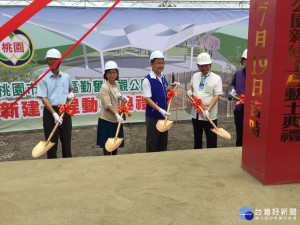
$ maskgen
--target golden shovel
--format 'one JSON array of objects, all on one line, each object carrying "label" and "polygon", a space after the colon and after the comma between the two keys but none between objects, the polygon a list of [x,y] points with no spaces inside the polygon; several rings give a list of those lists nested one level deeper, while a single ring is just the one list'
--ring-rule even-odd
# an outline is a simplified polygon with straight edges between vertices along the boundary
[{"label": "golden shovel", "polygon": [[[52,137],[56,131],[59,125],[59,122],[57,122],[50,135],[47,140],[48,141],[41,141],[33,148],[32,153],[33,158],[35,158],[39,157],[45,153],[52,148],[55,144],[56,143],[51,142]],[[70,100],[69,104],[70,104],[74,101],[75,97],[75,96]],[[63,117],[65,113],[64,111],[59,118],[61,120]]]},{"label": "golden shovel", "polygon": [[[218,128],[208,116],[206,116],[206,118],[211,124],[214,128],[211,129],[211,131],[215,133],[221,137],[225,139],[231,139],[231,137],[230,133],[225,130],[222,128]],[[194,102],[194,100],[190,95],[186,94],[189,99],[193,102]],[[199,106],[198,106],[200,110],[203,114],[205,114],[204,110]]]},{"label": "golden shovel", "polygon": [[[168,120],[168,116],[166,116],[165,119],[162,120],[158,120],[156,126],[157,130],[161,132],[164,132],[170,129],[173,125],[174,121],[172,121]],[[168,103],[167,113],[169,113],[171,105],[172,98],[171,97],[169,104]],[[174,91],[177,89],[178,85],[176,84],[171,84],[171,86],[175,86]]]},{"label": "golden shovel", "polygon": [[[109,152],[111,152],[117,149],[121,144],[124,139],[125,138],[119,138],[118,136],[121,125],[121,122],[119,122],[118,125],[115,137],[113,138],[108,138],[108,139],[105,144],[105,149]],[[120,116],[121,116],[122,119],[123,117],[124,112],[122,112]],[[129,101],[125,104],[128,105],[130,100],[130,99],[127,100]]]}]

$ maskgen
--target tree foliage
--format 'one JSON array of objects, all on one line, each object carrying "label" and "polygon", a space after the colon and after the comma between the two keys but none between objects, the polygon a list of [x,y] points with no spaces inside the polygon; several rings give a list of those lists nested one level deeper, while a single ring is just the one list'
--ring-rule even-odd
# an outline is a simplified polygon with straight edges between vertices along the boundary
[{"label": "tree foliage", "polygon": [[[238,46],[236,47],[234,52],[235,52],[234,56],[232,56],[228,57],[228,61],[232,64],[227,64],[227,71],[231,71],[233,73],[237,70],[238,70],[242,68],[241,61],[242,54],[244,50],[241,46]],[[234,67],[231,66],[233,65]]]},{"label": "tree foliage", "polygon": [[37,79],[39,74],[36,70],[37,62],[36,60],[30,60],[32,61],[24,66],[17,68],[12,68],[1,65],[0,66],[0,81],[3,82],[7,82],[22,81],[26,82],[33,81]]},{"label": "tree foliage", "polygon": [[176,5],[169,2],[169,1],[165,1],[158,6],[159,7],[163,7],[167,8],[172,7],[176,7]]}]

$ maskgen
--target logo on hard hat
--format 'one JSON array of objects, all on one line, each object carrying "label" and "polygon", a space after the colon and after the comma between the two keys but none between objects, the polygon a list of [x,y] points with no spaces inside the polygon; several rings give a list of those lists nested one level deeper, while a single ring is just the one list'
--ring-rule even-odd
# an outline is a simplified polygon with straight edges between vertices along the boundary
[{"label": "logo on hard hat", "polygon": [[0,63],[5,66],[13,68],[21,67],[25,65],[30,62],[34,54],[34,48],[33,43],[31,39],[28,34],[23,31],[19,29],[17,29],[7,37],[3,40],[0,43]]}]

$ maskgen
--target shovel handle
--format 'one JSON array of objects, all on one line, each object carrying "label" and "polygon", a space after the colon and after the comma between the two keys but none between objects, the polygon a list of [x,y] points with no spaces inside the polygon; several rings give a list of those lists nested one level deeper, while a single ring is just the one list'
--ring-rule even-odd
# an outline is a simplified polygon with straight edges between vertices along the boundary
[{"label": "shovel handle", "polygon": [[238,97],[234,95],[230,94],[230,96],[239,101],[240,101],[242,100]]},{"label": "shovel handle", "polygon": [[[121,125],[121,122],[118,122],[118,125],[115,137],[115,139],[117,139]],[[129,98],[125,105],[127,106],[129,104],[130,100]],[[120,118],[123,118],[124,112],[122,112],[120,116],[122,117]]]},{"label": "shovel handle", "polygon": [[[207,116],[206,117],[206,118],[217,131],[218,129],[211,119]],[[186,94],[189,99],[193,102],[194,102],[194,100],[190,95]],[[198,107],[203,114],[205,114],[205,112],[199,105]]]},{"label": "shovel handle", "polygon": [[[170,111],[171,105],[172,99],[173,98],[171,98],[168,105],[167,112],[168,114]],[[174,91],[177,89],[178,85],[174,83],[172,83],[171,86],[175,86],[174,89]],[[166,116],[165,119],[165,124],[168,118],[168,116]]]},{"label": "shovel handle", "polygon": [[[47,146],[50,141],[51,141],[52,137],[56,131],[59,125],[59,123],[58,121],[52,131],[47,140],[46,144]],[[59,119],[60,117],[60,121],[64,116],[65,112],[64,112],[60,115]],[[74,101],[75,97],[75,96],[70,100],[69,104],[70,104]]]}]

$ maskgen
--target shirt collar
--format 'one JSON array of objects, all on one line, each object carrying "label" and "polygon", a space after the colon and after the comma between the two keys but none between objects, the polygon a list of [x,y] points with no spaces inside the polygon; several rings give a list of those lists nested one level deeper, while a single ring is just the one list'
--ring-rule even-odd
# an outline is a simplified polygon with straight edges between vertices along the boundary
[{"label": "shirt collar", "polygon": [[210,74],[212,72],[210,71],[209,70],[208,74],[207,74],[203,76],[202,71],[201,73],[201,77],[207,78]]},{"label": "shirt collar", "polygon": [[[48,71],[50,72],[48,74],[51,76],[49,77],[54,76],[55,76],[52,71]],[[60,70],[58,76],[62,76]]]},{"label": "shirt collar", "polygon": [[[155,74],[151,69],[150,74],[151,79],[154,79],[158,78],[156,74]],[[165,77],[163,76],[165,75],[161,74],[161,78]]]}]

